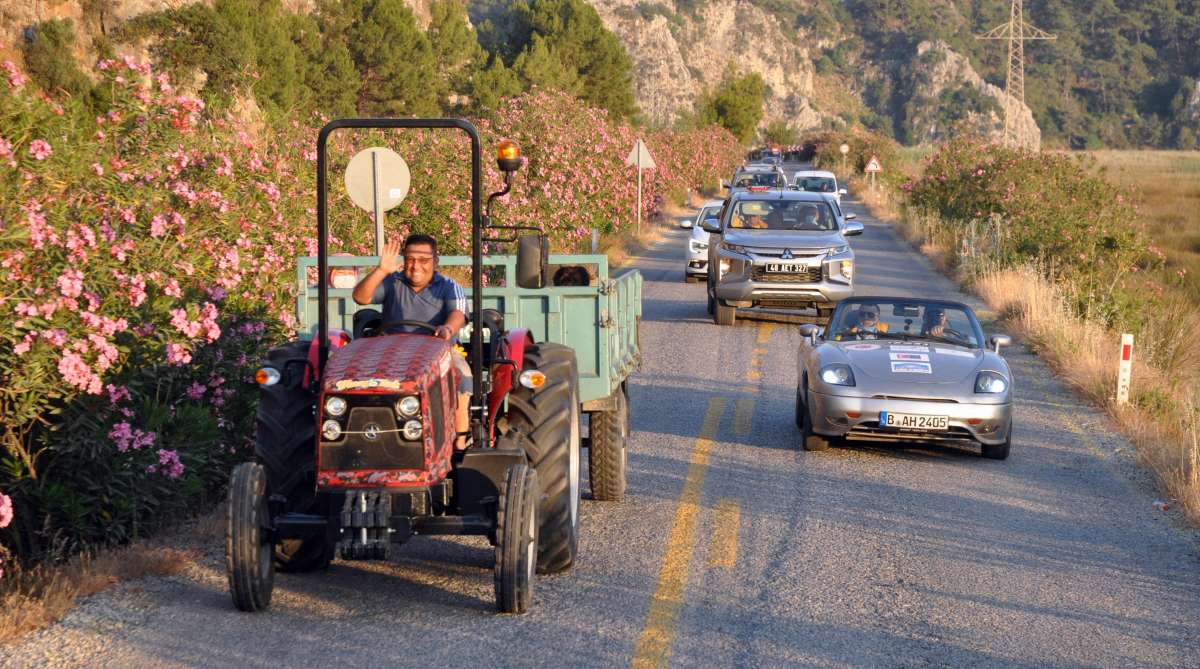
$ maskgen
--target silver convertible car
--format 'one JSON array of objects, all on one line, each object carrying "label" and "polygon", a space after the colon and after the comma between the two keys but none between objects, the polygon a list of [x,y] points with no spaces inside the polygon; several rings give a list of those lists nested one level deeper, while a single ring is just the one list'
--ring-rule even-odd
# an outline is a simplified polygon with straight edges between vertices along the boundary
[{"label": "silver convertible car", "polygon": [[979,323],[971,308],[959,302],[893,297],[855,297],[841,301],[825,329],[811,323],[801,326],[796,405],[796,420],[805,450],[824,450],[837,439],[978,443],[985,458],[1005,459],[1011,448],[1013,375],[998,350],[1012,341],[1005,335],[991,335],[986,347]]}]

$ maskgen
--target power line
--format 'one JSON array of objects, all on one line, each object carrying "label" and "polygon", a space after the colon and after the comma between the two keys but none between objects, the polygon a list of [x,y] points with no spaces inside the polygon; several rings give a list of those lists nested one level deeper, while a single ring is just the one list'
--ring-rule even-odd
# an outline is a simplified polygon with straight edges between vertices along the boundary
[{"label": "power line", "polygon": [[1014,117],[1025,101],[1024,88],[1024,40],[1055,40],[1056,36],[1048,33],[1026,22],[1024,18],[1023,0],[1012,0],[1009,21],[975,37],[981,40],[1008,40],[1008,63],[1005,84],[1004,134],[1002,139],[1006,145],[1013,146],[1021,144]]}]

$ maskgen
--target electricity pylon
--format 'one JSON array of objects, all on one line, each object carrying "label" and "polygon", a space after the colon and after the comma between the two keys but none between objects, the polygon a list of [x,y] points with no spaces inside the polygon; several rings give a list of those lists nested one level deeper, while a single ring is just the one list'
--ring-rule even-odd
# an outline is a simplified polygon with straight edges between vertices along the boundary
[{"label": "electricity pylon", "polygon": [[1010,21],[975,37],[982,40],[1008,40],[1008,64],[1005,84],[1006,102],[1003,137],[1005,144],[1012,146],[1019,145],[1019,140],[1014,116],[1024,103],[1024,40],[1054,40],[1056,37],[1024,21],[1023,0],[1012,0],[1010,12]]}]

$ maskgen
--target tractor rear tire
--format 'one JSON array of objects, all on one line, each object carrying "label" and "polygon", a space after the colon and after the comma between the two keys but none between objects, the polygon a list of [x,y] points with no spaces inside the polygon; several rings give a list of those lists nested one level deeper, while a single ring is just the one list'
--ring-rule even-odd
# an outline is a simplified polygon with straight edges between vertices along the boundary
[{"label": "tractor rear tire", "polygon": [[267,500],[267,479],[263,467],[257,463],[241,463],[234,469],[229,488],[227,511],[226,558],[227,574],[234,605],[242,611],[253,612],[264,610],[269,606],[273,590],[274,568],[272,557],[273,547],[263,526],[269,524]]},{"label": "tractor rear tire", "polygon": [[495,598],[499,612],[521,614],[529,610],[532,600],[538,538],[538,523],[537,512],[539,493],[536,471],[524,463],[508,467],[498,501],[494,577]]},{"label": "tractor rear tire", "polygon": [[537,566],[539,574],[564,571],[574,563],[578,548],[580,442],[578,376],[574,351],[564,345],[544,342],[526,348],[523,369],[535,369],[546,375],[545,385],[535,390],[517,384],[509,396],[508,425],[526,435],[526,452],[531,466],[537,473],[542,496],[538,517],[540,521]]},{"label": "tractor rear tire", "polygon": [[614,392],[616,407],[613,411],[591,411],[590,426],[589,465],[590,483],[593,499],[600,501],[619,501],[623,499],[626,486],[627,445],[629,433],[629,406],[623,383]]},{"label": "tractor rear tire", "polygon": [[[315,394],[297,384],[293,388],[278,384],[261,388],[258,411],[255,451],[266,472],[268,495],[282,495],[286,499],[284,510],[288,512],[313,512],[318,502],[315,496],[315,453],[316,443]],[[276,545],[274,557],[280,571],[291,572],[311,571],[327,567],[333,558],[336,546],[324,536],[304,539],[286,540]],[[268,361],[282,367],[283,361],[290,358],[307,356],[309,343],[300,340],[268,352]]]}]

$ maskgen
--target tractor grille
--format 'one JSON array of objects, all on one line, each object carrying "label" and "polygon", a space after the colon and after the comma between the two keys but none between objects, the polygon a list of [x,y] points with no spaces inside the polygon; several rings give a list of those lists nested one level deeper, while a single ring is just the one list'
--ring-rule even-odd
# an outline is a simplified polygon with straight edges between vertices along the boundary
[{"label": "tractor grille", "polygon": [[[321,469],[353,470],[358,469],[419,469],[424,467],[424,456],[422,443],[405,441],[397,430],[395,415],[391,406],[360,406],[351,408],[345,434],[340,440],[333,442],[321,441]],[[373,426],[377,432],[373,439],[364,434]]]},{"label": "tractor grille", "polygon": [[763,267],[755,266],[752,271],[751,278],[754,282],[771,283],[814,283],[822,281],[822,270],[821,266],[810,267],[798,272],[776,273],[767,273]]}]

